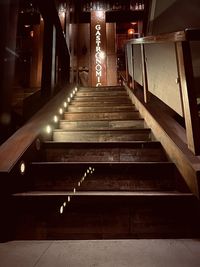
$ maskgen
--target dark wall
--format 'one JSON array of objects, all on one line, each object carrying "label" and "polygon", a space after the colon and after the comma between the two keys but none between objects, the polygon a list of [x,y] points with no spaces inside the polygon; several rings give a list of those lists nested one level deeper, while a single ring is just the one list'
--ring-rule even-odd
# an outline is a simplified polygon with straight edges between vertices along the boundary
[{"label": "dark wall", "polygon": [[149,34],[157,34],[170,32],[182,30],[186,28],[196,27],[200,29],[200,0],[152,0],[152,3],[155,3],[155,10],[153,7],[152,13],[154,13],[150,22],[150,27]]}]

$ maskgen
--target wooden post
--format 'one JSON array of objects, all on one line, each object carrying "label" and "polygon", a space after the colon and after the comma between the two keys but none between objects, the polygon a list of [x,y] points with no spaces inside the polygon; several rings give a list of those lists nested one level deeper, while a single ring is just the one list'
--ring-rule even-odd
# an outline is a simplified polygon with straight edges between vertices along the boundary
[{"label": "wooden post", "polygon": [[141,44],[141,50],[142,66],[142,70],[143,82],[144,98],[145,103],[148,103],[149,100],[148,85],[147,73],[146,60],[145,51],[144,44]]},{"label": "wooden post", "polygon": [[195,89],[194,82],[193,69],[191,55],[190,46],[189,42],[184,41],[182,42],[176,42],[176,49],[178,68],[180,79],[180,83],[182,95],[184,112],[187,139],[188,147],[195,155],[200,154],[200,126],[199,122],[197,105]]}]

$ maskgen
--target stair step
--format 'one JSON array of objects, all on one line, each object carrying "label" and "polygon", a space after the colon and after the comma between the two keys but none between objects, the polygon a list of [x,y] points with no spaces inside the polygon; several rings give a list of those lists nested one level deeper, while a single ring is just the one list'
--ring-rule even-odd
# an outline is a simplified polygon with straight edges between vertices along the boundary
[{"label": "stair step", "polygon": [[93,107],[86,106],[82,107],[78,106],[71,106],[71,104],[68,108],[68,112],[115,112],[122,111],[129,112],[136,111],[135,107],[133,105],[131,106],[118,106],[114,107],[112,106],[106,107],[98,106],[100,107],[91,106]]},{"label": "stair step", "polygon": [[[89,191],[94,190],[98,191],[107,190],[130,191],[155,190],[172,190],[176,189],[176,171],[174,164],[170,162],[135,162],[131,163],[123,162],[114,162],[112,163],[104,162],[33,162],[30,167],[30,171],[28,183],[29,183],[28,188],[31,188],[35,190],[72,190],[77,187],[79,191],[85,190]],[[78,187],[79,182],[86,172],[87,175],[83,183]],[[94,169],[92,175],[87,173],[88,168]]]},{"label": "stair step", "polygon": [[[16,225],[14,233],[16,239],[60,239],[105,238],[128,238],[177,237],[194,237],[199,231],[199,222],[194,215],[197,210],[195,199],[193,195],[174,192],[97,192],[78,192],[75,195],[67,191],[51,192],[26,192],[13,195],[12,204]],[[62,214],[60,214],[60,208],[66,201],[66,206]],[[71,201],[67,202],[69,196],[71,196]]]},{"label": "stair step", "polygon": [[100,130],[113,129],[129,129],[140,128],[144,128],[144,120],[139,118],[138,119],[130,120],[96,120],[90,121],[92,120],[79,121],[75,121],[61,120],[59,124],[59,128],[62,129],[66,129],[64,130],[70,129],[79,130],[77,129],[83,130],[88,128],[93,130],[97,130],[102,129]]},{"label": "stair step", "polygon": [[88,101],[78,101],[72,100],[72,102],[71,102],[69,107],[77,107],[75,106],[82,107],[110,107],[112,106],[113,108],[118,107],[130,107],[134,108],[135,107],[132,103],[131,105],[131,101],[128,100],[124,102],[118,102],[114,101],[116,102],[106,101],[92,101],[94,102]]},{"label": "stair step", "polygon": [[131,162],[154,161],[168,161],[165,154],[159,143],[155,142],[150,142],[120,143],[122,144],[114,143],[115,144],[110,143],[106,144],[104,141],[104,143],[96,144],[94,142],[90,144],[88,142],[84,143],[80,143],[74,144],[68,143],[66,144],[54,142],[50,142],[43,144],[45,145],[46,159],[48,161],[64,161],[91,162],[89,161],[98,162]]},{"label": "stair step", "polygon": [[81,87],[80,86],[79,91],[88,92],[86,91],[91,92],[97,91],[107,92],[109,93],[111,91],[116,91],[114,92],[118,91],[116,92],[121,91],[125,91],[125,88],[121,86],[104,86],[100,88],[98,87]]},{"label": "stair step", "polygon": [[92,97],[75,96],[73,99],[73,101],[78,101],[82,102],[81,101],[91,102],[95,101],[94,102],[98,101],[99,102],[112,102],[117,103],[115,102],[120,103],[130,103],[130,98],[129,100],[128,96],[122,96],[115,98],[117,97],[108,96],[104,97],[98,96],[99,97],[94,97],[90,96]]},{"label": "stair step", "polygon": [[104,131],[106,130],[92,131],[94,130],[88,131],[89,130],[83,131],[76,131],[58,130],[54,130],[53,133],[53,140],[57,142],[81,142],[81,141],[85,142],[89,141],[93,142],[114,141],[130,141],[151,140],[151,133],[150,129],[142,129],[126,130],[120,131],[122,130],[118,130],[114,129],[116,130],[110,130]]},{"label": "stair step", "polygon": [[89,91],[91,92],[85,91],[78,91],[76,94],[77,97],[109,97],[107,96],[112,97],[128,97],[127,92],[125,90],[121,91],[109,91],[109,93],[104,91],[98,90],[100,91]]},{"label": "stair step", "polygon": [[140,118],[139,112],[134,110],[130,112],[109,112],[81,112],[70,112],[64,113],[64,119],[67,120],[127,120]]}]

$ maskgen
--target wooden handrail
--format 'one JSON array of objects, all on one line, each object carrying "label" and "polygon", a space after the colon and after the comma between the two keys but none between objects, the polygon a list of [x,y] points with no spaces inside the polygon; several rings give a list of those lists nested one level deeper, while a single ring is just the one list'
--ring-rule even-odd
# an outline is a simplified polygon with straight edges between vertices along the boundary
[{"label": "wooden handrail", "polygon": [[12,169],[17,163],[23,155],[33,143],[36,139],[41,133],[44,128],[52,119],[56,112],[58,114],[58,109],[62,104],[73,87],[71,85],[64,88],[52,99],[39,111],[22,127],[17,131],[4,143],[0,147],[0,173],[9,173]]},{"label": "wooden handrail", "polygon": [[134,44],[140,44],[159,43],[173,42],[186,41],[196,41],[200,40],[200,29],[192,29],[188,28],[183,31],[179,31],[170,33],[162,34],[154,36],[148,36],[140,38],[128,40],[127,43]]},{"label": "wooden handrail", "polygon": [[[191,54],[190,41],[200,41],[200,29],[196,28],[187,29],[181,31],[153,36],[147,36],[142,38],[134,39],[129,40],[126,44],[128,48],[128,46],[136,45],[140,45],[141,49],[141,60],[143,81],[144,97],[145,102],[147,103],[149,98],[148,89],[148,82],[146,61],[147,61],[145,48],[145,44],[156,44],[175,43],[174,47],[176,56],[177,68],[179,77],[178,77],[180,85],[183,110],[185,121],[186,128],[187,142],[189,149],[196,155],[200,155],[200,128],[195,90],[194,85],[194,78],[193,69],[192,58]],[[126,70],[127,74],[129,72]]]}]

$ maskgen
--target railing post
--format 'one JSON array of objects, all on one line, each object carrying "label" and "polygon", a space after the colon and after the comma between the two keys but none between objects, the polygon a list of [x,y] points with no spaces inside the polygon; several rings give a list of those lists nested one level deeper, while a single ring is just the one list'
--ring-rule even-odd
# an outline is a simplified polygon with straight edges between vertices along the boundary
[{"label": "railing post", "polygon": [[184,112],[187,139],[188,147],[195,155],[200,154],[200,125],[198,115],[196,96],[194,84],[193,68],[189,41],[176,42],[176,49],[178,69],[180,78],[180,83],[182,95]]},{"label": "railing post", "polygon": [[146,60],[145,51],[144,44],[141,44],[141,51],[142,67],[142,72],[143,82],[144,98],[145,103],[148,103],[149,101],[148,85],[147,73]]}]

